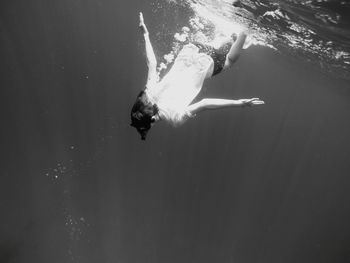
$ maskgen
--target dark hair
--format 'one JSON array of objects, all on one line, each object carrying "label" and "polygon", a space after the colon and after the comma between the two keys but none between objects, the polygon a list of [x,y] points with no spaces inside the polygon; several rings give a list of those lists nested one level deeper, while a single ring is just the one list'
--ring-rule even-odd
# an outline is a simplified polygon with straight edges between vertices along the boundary
[{"label": "dark hair", "polygon": [[140,134],[142,141],[146,139],[147,134],[151,127],[151,122],[152,124],[155,120],[151,118],[159,112],[157,105],[150,102],[145,92],[141,91],[137,97],[137,98],[132,108],[131,113],[131,126],[135,127]]}]

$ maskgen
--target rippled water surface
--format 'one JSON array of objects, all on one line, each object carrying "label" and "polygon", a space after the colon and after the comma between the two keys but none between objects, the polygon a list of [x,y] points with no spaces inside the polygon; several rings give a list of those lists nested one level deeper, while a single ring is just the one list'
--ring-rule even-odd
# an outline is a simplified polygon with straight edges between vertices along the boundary
[{"label": "rippled water surface", "polygon": [[250,44],[267,46],[287,55],[292,55],[298,58],[315,63],[333,75],[350,78],[350,19],[347,15],[350,11],[350,3],[346,1],[328,1],[324,0],[312,1],[298,1],[294,0],[274,1],[258,1],[244,0],[240,1],[226,0],[166,0],[170,10],[173,5],[184,6],[193,11],[189,16],[189,22],[192,32],[201,33],[211,40],[223,36],[227,37],[241,28],[247,29],[250,35]]}]

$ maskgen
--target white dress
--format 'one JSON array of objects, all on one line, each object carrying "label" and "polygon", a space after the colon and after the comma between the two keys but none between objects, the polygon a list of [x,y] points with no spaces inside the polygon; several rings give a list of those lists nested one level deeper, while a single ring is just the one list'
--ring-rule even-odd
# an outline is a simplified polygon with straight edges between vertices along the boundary
[{"label": "white dress", "polygon": [[192,116],[187,109],[188,107],[201,90],[204,81],[207,75],[212,72],[214,63],[212,58],[208,55],[203,53],[199,53],[199,48],[192,44],[186,44],[175,59],[173,66],[164,78],[153,86],[147,88],[146,92],[151,101],[158,106],[161,119],[165,120],[176,126],[183,124],[188,118]]}]

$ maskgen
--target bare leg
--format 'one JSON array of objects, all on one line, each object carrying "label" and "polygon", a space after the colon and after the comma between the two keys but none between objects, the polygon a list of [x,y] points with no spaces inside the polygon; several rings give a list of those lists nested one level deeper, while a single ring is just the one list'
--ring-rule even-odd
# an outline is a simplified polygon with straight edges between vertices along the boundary
[{"label": "bare leg", "polygon": [[231,47],[231,48],[227,55],[226,54],[226,59],[224,67],[224,70],[232,66],[237,60],[240,54],[240,52],[245,42],[247,36],[244,32],[240,32],[236,40]]}]

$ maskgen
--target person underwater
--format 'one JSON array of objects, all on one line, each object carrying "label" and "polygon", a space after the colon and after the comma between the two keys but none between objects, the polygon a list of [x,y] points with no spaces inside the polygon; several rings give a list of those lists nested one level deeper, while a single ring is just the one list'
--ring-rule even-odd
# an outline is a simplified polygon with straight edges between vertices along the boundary
[{"label": "person underwater", "polygon": [[135,127],[141,136],[141,140],[145,140],[148,132],[155,123],[162,120],[166,121],[176,127],[184,123],[185,121],[194,117],[200,112],[211,109],[218,109],[230,107],[239,107],[265,104],[260,98],[241,99],[237,100],[225,99],[205,98],[195,103],[191,104],[202,88],[204,80],[216,75],[228,69],[237,61],[246,39],[247,35],[243,32],[239,33],[235,41],[229,41],[223,44],[220,48],[216,49],[210,46],[195,42],[187,44],[181,49],[168,73],[159,81],[157,71],[157,61],[150,40],[148,30],[144,22],[143,14],[140,11],[139,18],[139,26],[144,37],[148,70],[147,82],[144,90],[139,93],[131,111],[131,126]]}]

